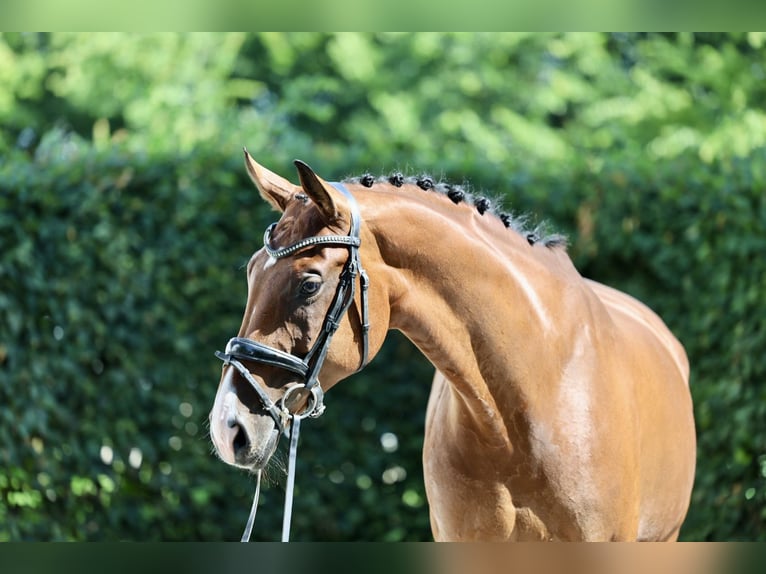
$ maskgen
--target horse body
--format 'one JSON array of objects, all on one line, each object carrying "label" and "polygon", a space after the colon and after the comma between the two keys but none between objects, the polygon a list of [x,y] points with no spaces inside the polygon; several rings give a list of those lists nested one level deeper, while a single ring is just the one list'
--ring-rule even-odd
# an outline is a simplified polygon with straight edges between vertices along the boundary
[{"label": "horse body", "polygon": [[[434,538],[438,540],[675,540],[688,507],[695,466],[695,434],[688,383],[688,364],[682,347],[653,312],[630,296],[580,277],[564,249],[530,243],[520,234],[508,230],[499,219],[438,194],[379,184],[351,186],[363,216],[361,256],[370,275],[371,353],[378,351],[389,327],[402,331],[437,368],[427,409],[423,455],[424,473]],[[343,220],[344,204],[316,175],[301,172],[302,186],[294,186],[255,164],[248,156],[248,167],[263,196],[284,211],[281,245],[318,231],[306,228],[306,210],[316,209],[313,226],[321,229],[333,217]],[[248,439],[252,456],[242,466],[268,458],[263,452],[274,447],[267,416],[255,414],[235,376],[225,371],[211,417],[211,433],[221,457],[234,465],[232,419]],[[281,332],[273,311],[264,313],[264,290],[270,276],[288,271],[257,253],[250,265],[260,271],[251,276],[247,311],[239,334],[299,352],[311,337],[312,319],[304,308]],[[332,344],[321,382],[325,390],[355,370],[359,336],[359,314],[350,313]],[[344,250],[325,248],[291,262],[290,274],[310,266],[336,270]],[[255,372],[277,396],[276,380],[270,367],[255,367]],[[313,204],[306,208],[288,200],[300,192],[310,196]],[[303,329],[289,328],[292,321]]]},{"label": "horse body", "polygon": [[[381,257],[391,260],[407,278],[392,298],[391,326],[402,330],[438,368],[428,406],[423,462],[435,538],[453,540],[478,539],[668,539],[675,535],[686,512],[694,471],[694,432],[687,381],[688,366],[682,349],[656,315],[633,298],[580,277],[563,250],[530,245],[520,236],[509,237],[507,231],[467,207],[463,211],[448,205],[453,218],[429,218],[421,212],[410,222],[403,213],[416,214],[420,209],[398,205],[396,232],[390,220],[380,226],[378,244],[389,248]],[[413,235],[446,238],[427,248],[401,228],[410,229]]]}]

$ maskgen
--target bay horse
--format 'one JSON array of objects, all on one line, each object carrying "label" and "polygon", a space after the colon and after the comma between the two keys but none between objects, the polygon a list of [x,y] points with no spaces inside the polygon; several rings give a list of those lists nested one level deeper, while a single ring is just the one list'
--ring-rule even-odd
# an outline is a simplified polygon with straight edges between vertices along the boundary
[{"label": "bay horse", "polygon": [[687,358],[683,347],[654,312],[629,295],[582,277],[573,265],[561,237],[528,232],[518,218],[494,211],[490,201],[427,177],[360,177],[339,184],[326,181],[297,159],[298,186],[258,164],[245,150],[245,166],[261,197],[282,214],[247,265],[248,297],[239,333],[219,356],[226,361],[210,417],[211,437],[219,457],[228,464],[252,470],[264,468],[296,409],[320,413],[323,393],[361,368],[379,351],[389,329],[399,329],[437,368],[427,407],[422,464],[434,540],[524,541],[529,540],[595,541],[676,540],[688,508],[695,470],[696,443]]}]

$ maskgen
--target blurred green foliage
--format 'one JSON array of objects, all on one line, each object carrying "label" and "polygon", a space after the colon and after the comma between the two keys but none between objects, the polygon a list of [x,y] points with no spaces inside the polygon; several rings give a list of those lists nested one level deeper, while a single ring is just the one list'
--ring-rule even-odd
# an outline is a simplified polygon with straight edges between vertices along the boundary
[{"label": "blurred green foliage", "polygon": [[[221,366],[212,355],[238,328],[247,291],[241,266],[259,246],[262,229],[275,217],[258,197],[242,169],[241,148],[245,144],[260,162],[292,179],[291,159],[302,158],[331,180],[362,172],[423,171],[493,194],[516,212],[529,212],[570,235],[570,253],[583,274],[632,293],[654,307],[686,346],[691,362],[699,445],[697,479],[683,540],[766,540],[766,332],[766,263],[766,81],[765,34],[224,34],[162,35],[53,33],[0,35],[0,461],[0,540],[235,540],[244,525],[254,484],[249,476],[225,466],[212,456],[206,425]],[[431,537],[419,458],[431,367],[403,337],[394,332],[371,366],[329,393],[327,414],[305,426],[301,439],[293,533],[295,540],[422,540]],[[262,496],[254,539],[276,540],[282,511],[283,475],[276,467]]]}]

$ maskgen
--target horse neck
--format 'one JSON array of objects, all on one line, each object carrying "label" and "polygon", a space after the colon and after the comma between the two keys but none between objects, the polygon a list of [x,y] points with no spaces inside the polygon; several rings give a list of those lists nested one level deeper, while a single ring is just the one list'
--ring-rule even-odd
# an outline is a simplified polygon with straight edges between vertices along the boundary
[{"label": "horse neck", "polygon": [[[531,245],[519,234],[506,228],[500,220],[491,214],[480,215],[469,205],[454,205],[446,198],[418,190],[406,195],[397,189],[397,198],[377,196],[367,199],[368,213],[364,218],[373,233],[388,275],[390,308],[390,326],[403,332],[462,394],[478,398],[509,401],[521,400],[545,368],[555,368],[549,358],[562,347],[572,329],[560,321],[568,290],[563,287],[577,274],[564,250]],[[530,376],[532,367],[537,371],[535,377]]]}]

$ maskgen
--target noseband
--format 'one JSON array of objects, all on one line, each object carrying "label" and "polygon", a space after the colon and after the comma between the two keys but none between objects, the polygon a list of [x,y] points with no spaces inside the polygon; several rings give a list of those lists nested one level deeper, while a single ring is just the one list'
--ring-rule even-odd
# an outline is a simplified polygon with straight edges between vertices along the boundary
[{"label": "noseband", "polygon": [[[331,183],[335,188],[347,198],[351,209],[351,225],[348,235],[321,235],[303,239],[287,247],[275,249],[271,244],[271,235],[277,223],[270,224],[264,235],[264,248],[269,256],[277,260],[316,245],[339,245],[349,247],[349,257],[341,273],[333,301],[327,312],[320,332],[312,347],[303,358],[247,338],[235,337],[228,342],[224,353],[216,351],[215,355],[224,362],[224,366],[233,366],[255,390],[264,408],[273,419],[280,433],[287,433],[288,423],[290,427],[290,446],[284,515],[283,520],[282,541],[288,541],[291,515],[297,445],[301,419],[306,418],[316,418],[324,412],[324,393],[318,378],[333,336],[354,299],[357,275],[360,279],[361,291],[361,327],[362,348],[360,362],[357,372],[366,365],[369,347],[368,338],[369,324],[367,295],[369,280],[362,267],[359,251],[361,218],[358,205],[354,197],[345,186],[339,183]],[[242,361],[263,364],[284,369],[297,375],[303,382],[289,388],[277,404],[272,400],[246,367]],[[288,398],[302,390],[309,391],[308,404],[301,412],[291,412]],[[251,511],[242,541],[249,541],[256,510],[260,488],[260,471],[258,471],[256,491]]]}]

